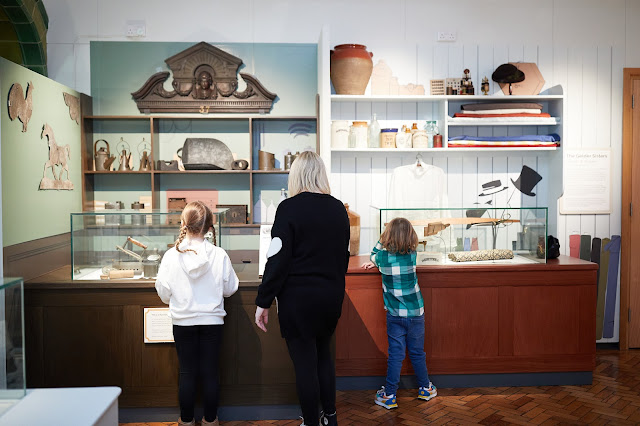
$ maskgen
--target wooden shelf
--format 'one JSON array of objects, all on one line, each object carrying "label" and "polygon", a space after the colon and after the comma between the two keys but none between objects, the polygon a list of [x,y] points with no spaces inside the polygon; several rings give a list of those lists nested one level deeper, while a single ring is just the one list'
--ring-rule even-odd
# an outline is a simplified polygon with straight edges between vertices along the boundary
[{"label": "wooden shelf", "polygon": [[152,173],[151,171],[138,171],[132,170],[134,171],[85,171],[82,173],[87,174],[97,174],[114,175],[135,174],[142,174],[142,175],[146,174],[148,175]]},{"label": "wooden shelf", "polygon": [[255,174],[289,174],[289,170],[252,170],[252,173]]},{"label": "wooden shelf", "polygon": [[332,149],[331,153],[353,153],[357,152],[378,153],[419,153],[423,152],[436,153],[444,153],[448,155],[454,152],[490,152],[535,151],[554,151],[559,149],[559,147],[541,147],[537,148],[529,147],[488,147],[486,148],[404,148],[362,148],[340,149]]},{"label": "wooden shelf", "polygon": [[249,174],[252,172],[248,170],[187,170],[183,171],[177,170],[179,171],[153,171],[154,174],[179,174],[183,175],[188,174]]}]

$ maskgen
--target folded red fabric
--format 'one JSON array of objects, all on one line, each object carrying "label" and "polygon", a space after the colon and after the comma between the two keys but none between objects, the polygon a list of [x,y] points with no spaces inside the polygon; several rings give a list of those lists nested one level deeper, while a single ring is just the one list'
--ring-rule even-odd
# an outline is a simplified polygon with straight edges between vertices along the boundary
[{"label": "folded red fabric", "polygon": [[455,113],[453,117],[463,117],[480,118],[503,117],[528,117],[543,118],[547,118],[551,117],[549,113],[541,113],[537,114],[527,113],[498,114],[475,114],[459,113]]}]

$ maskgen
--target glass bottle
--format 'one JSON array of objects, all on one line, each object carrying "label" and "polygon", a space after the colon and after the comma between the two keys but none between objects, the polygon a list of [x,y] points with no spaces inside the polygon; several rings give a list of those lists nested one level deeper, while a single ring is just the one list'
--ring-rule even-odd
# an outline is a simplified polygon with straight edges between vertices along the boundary
[{"label": "glass bottle", "polygon": [[377,119],[375,112],[368,129],[368,148],[380,148],[380,137],[381,129]]},{"label": "glass bottle", "polygon": [[433,121],[427,121],[426,127],[425,128],[427,135],[428,144],[428,148],[433,148],[433,137],[436,133],[435,126],[435,122]]}]

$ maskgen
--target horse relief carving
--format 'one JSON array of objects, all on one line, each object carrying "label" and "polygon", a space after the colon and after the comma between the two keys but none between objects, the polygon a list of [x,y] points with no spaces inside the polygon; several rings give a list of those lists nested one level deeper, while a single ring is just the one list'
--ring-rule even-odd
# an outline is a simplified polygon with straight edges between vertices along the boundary
[{"label": "horse relief carving", "polygon": [[[47,137],[49,148],[49,160],[44,164],[43,177],[40,183],[39,189],[44,190],[49,190],[53,189],[60,190],[73,190],[74,186],[69,177],[69,170],[68,161],[70,158],[70,147],[68,144],[63,146],[58,145],[55,139],[53,130],[49,125],[45,123],[41,134],[41,138]],[[50,167],[53,179],[47,176],[47,172]],[[66,170],[66,179],[62,180],[63,174]],[[57,166],[59,166],[59,173],[56,175]]]},{"label": "horse relief carving", "polygon": [[32,98],[34,88],[33,83],[29,82],[26,92],[26,98],[23,92],[23,88],[19,83],[15,83],[11,86],[8,97],[8,104],[9,116],[12,121],[17,117],[23,124],[22,132],[27,132],[27,126],[32,114],[33,103]]},{"label": "horse relief carving", "polygon": [[[252,75],[238,72],[243,63],[241,59],[209,44],[201,42],[165,60],[171,72],[159,72],[151,76],[143,86],[131,95],[141,113],[163,112],[205,113],[229,112],[243,112],[268,113],[272,107],[277,95],[269,91]],[[244,90],[238,91],[239,83],[238,74],[247,86]],[[164,85],[171,75],[171,91],[165,90]]]}]

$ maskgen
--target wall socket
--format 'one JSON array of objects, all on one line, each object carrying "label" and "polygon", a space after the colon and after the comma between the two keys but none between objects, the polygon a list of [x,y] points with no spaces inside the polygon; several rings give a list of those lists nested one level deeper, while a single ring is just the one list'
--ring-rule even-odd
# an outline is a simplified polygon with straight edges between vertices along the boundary
[{"label": "wall socket", "polygon": [[146,36],[146,24],[144,20],[128,20],[126,23],[126,31],[125,35],[128,37],[142,37]]},{"label": "wall socket", "polygon": [[437,41],[444,41],[451,42],[456,41],[456,33],[454,32],[438,32],[437,35]]}]

